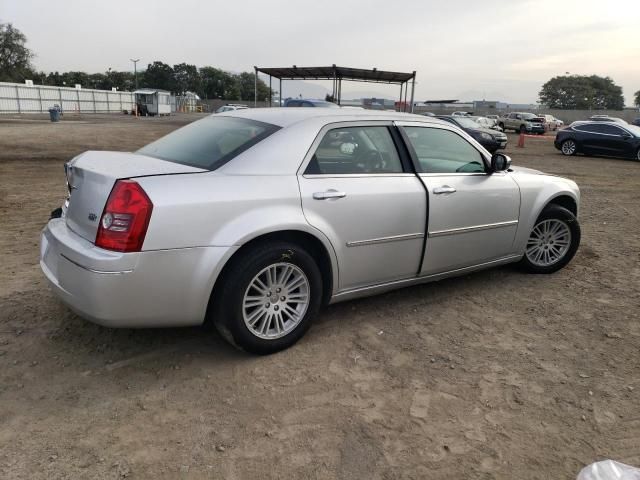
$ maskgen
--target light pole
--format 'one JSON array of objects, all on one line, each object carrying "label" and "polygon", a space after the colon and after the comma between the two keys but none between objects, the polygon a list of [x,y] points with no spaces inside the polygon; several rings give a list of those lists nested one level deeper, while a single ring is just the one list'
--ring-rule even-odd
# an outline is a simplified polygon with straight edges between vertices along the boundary
[{"label": "light pole", "polygon": [[137,62],[141,59],[130,59],[134,64],[134,72],[135,86],[135,90],[139,89],[138,88],[137,75]]}]

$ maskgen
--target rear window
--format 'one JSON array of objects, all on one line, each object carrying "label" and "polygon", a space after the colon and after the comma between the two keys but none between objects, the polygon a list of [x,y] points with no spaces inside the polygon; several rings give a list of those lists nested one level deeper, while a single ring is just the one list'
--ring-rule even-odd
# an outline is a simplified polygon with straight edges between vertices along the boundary
[{"label": "rear window", "polygon": [[140,149],[136,153],[177,163],[210,170],[214,170],[277,131],[280,127],[270,124],[247,119],[221,116],[210,116],[181,128]]}]

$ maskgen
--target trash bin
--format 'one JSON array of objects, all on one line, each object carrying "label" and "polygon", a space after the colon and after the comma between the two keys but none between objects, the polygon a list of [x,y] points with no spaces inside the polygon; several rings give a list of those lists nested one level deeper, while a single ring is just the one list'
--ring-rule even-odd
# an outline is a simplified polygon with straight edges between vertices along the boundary
[{"label": "trash bin", "polygon": [[51,123],[52,122],[56,122],[60,121],[60,109],[56,108],[50,108],[49,110]]}]

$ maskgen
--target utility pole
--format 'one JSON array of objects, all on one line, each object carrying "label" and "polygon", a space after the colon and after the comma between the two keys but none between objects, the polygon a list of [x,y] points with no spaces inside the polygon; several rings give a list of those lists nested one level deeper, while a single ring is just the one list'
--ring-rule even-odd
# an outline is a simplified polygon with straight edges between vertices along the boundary
[{"label": "utility pole", "polygon": [[138,88],[137,73],[137,62],[141,59],[130,59],[134,64],[134,72],[135,86],[135,90],[139,89]]}]

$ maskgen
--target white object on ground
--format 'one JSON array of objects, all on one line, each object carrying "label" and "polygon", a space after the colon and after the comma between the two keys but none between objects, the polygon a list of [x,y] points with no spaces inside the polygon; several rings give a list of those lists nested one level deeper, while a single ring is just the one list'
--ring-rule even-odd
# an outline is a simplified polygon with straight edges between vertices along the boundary
[{"label": "white object on ground", "polygon": [[606,460],[594,463],[593,463],[582,469],[578,475],[577,480],[640,480],[640,469],[611,460]]}]

